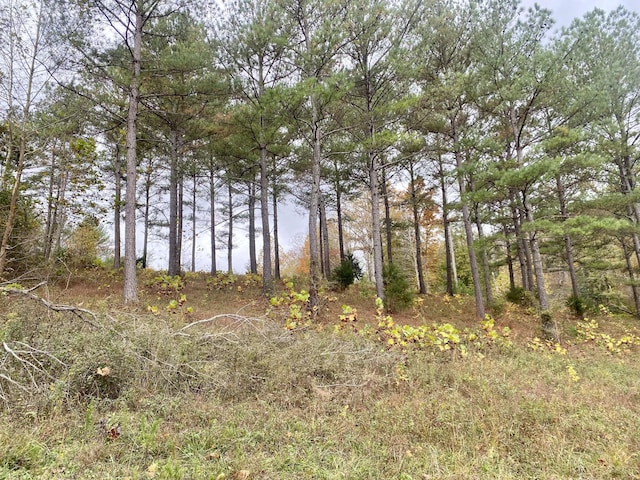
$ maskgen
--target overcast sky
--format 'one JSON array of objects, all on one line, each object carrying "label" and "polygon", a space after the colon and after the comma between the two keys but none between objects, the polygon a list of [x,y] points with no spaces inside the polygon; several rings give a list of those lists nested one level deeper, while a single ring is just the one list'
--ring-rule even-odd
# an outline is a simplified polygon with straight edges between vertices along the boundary
[{"label": "overcast sky", "polygon": [[640,0],[542,0],[523,0],[522,5],[526,8],[532,6],[536,3],[542,7],[553,11],[553,17],[556,22],[556,27],[568,26],[573,19],[581,17],[586,13],[596,8],[608,11],[613,10],[622,4],[628,10],[640,13]]}]

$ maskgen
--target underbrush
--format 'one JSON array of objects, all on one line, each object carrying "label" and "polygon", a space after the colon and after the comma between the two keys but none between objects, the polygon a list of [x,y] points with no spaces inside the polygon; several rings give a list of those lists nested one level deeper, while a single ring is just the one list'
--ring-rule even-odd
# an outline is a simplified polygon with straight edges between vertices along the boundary
[{"label": "underbrush", "polygon": [[0,402],[0,479],[103,479],[407,479],[640,478],[640,414],[640,382],[636,338],[605,336],[594,322],[579,324],[572,342],[562,345],[531,339],[528,345],[510,344],[508,331],[487,320],[474,331],[447,324],[418,328],[397,325],[380,309],[368,328],[351,328],[355,313],[347,310],[334,329],[304,321],[291,328],[292,306],[299,298],[288,293],[281,295],[282,318],[219,315],[184,325],[170,315],[109,310],[94,313],[75,307],[63,309],[28,298],[3,296],[0,321]]}]

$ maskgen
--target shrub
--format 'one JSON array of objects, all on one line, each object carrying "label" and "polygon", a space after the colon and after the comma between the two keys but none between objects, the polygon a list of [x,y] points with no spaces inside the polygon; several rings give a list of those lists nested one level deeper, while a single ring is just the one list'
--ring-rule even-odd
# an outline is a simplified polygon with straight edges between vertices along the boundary
[{"label": "shrub", "polygon": [[415,293],[406,277],[400,269],[395,264],[388,264],[383,269],[383,276],[385,289],[386,305],[390,311],[396,311],[399,309],[406,308],[412,304]]},{"label": "shrub", "polygon": [[333,280],[338,284],[339,288],[343,290],[362,277],[362,270],[358,260],[352,253],[348,253],[342,261],[340,265],[334,269],[332,276]]},{"label": "shrub", "polygon": [[536,302],[535,295],[531,292],[521,287],[516,287],[511,289],[506,293],[505,298],[510,302],[519,305],[526,308],[535,306]]}]

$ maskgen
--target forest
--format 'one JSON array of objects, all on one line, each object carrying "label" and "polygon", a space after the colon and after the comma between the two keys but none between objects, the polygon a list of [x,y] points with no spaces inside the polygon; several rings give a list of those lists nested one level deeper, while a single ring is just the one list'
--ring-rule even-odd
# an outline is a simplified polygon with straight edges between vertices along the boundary
[{"label": "forest", "polygon": [[[640,15],[621,6],[611,11],[596,9],[560,26],[550,10],[512,0],[232,0],[207,3],[190,0],[0,0],[0,479],[190,479],[194,480],[315,479],[577,479],[640,478],[640,324],[640,192],[637,181],[640,153]],[[303,238],[290,238],[303,221]]]},{"label": "forest", "polygon": [[[0,272],[5,278],[34,264],[54,264],[58,261],[92,262],[101,255],[125,272],[124,303],[136,302],[136,262],[146,267],[151,237],[160,238],[170,277],[196,267],[196,256],[207,256],[212,273],[218,272],[217,257],[227,252],[226,270],[233,272],[234,235],[248,237],[248,273],[260,273],[266,294],[282,273],[278,210],[288,201],[309,212],[304,257],[311,309],[317,306],[319,287],[334,276],[334,268],[361,262],[379,297],[385,299],[385,276],[405,277],[416,292],[473,290],[478,318],[494,303],[496,274],[507,270],[510,292],[535,296],[546,329],[551,328],[545,274],[563,271],[572,287],[567,299],[578,312],[601,303],[640,315],[640,287],[638,283],[640,203],[636,199],[640,73],[638,15],[621,7],[610,12],[594,10],[561,29],[554,28],[552,12],[535,6],[526,10],[515,0],[466,1],[241,1],[210,5],[164,1],[40,1],[33,5],[10,2],[2,6],[2,109],[0,192],[3,206]],[[113,228],[114,246],[105,252],[105,235]],[[196,247],[198,237],[208,239],[207,253]]]}]

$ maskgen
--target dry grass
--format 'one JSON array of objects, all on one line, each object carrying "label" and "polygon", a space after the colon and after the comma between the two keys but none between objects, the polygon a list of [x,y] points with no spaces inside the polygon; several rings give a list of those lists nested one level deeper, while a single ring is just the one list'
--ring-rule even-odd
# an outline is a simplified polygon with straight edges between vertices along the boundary
[{"label": "dry grass", "polygon": [[[375,309],[367,294],[353,290],[337,298],[324,298],[322,323],[290,332],[264,313],[268,305],[257,285],[244,279],[221,286],[206,283],[206,277],[188,277],[180,292],[161,292],[156,284],[143,287],[141,307],[124,310],[117,304],[118,277],[105,273],[43,291],[50,302],[78,304],[97,313],[90,323],[71,311],[55,312],[28,298],[5,296],[0,311],[0,340],[10,347],[20,342],[47,354],[31,357],[33,366],[5,355],[0,371],[27,390],[0,379],[4,401],[0,419],[0,478],[5,479],[353,479],[575,479],[640,478],[640,363],[635,346],[625,353],[611,354],[604,347],[580,342],[572,333],[572,317],[563,317],[566,353],[547,346],[534,350],[525,346],[537,333],[536,317],[514,309],[503,312],[499,325],[510,324],[515,342],[498,341],[470,351],[467,357],[434,350],[405,352],[387,349],[376,338],[345,330],[332,332],[344,302],[358,309],[358,326],[375,323]],[[476,327],[467,298],[445,299],[433,295],[412,311],[393,316],[397,323],[449,322],[459,327]],[[631,331],[627,319],[601,318],[602,329],[618,333]],[[183,305],[167,310],[169,302],[184,294],[187,298]]]}]

